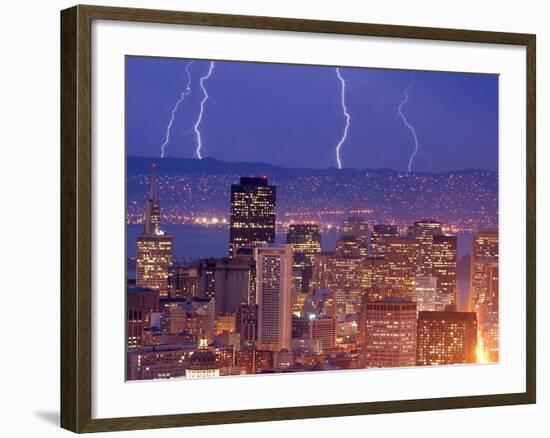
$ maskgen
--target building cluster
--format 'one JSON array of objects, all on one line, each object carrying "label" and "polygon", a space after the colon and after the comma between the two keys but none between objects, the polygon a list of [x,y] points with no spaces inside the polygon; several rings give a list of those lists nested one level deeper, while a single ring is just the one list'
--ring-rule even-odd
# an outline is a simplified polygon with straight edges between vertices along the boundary
[{"label": "building cluster", "polygon": [[185,266],[173,260],[173,238],[161,231],[161,210],[157,192],[156,166],[153,166],[149,193],[145,208],[143,233],[137,239],[136,279],[127,283],[127,378],[131,380],[312,371],[342,369],[455,364],[498,361],[498,234],[493,231],[479,231],[475,237],[472,250],[470,298],[466,309],[457,308],[457,237],[445,233],[441,222],[426,219],[415,222],[404,231],[393,224],[376,224],[372,227],[358,213],[343,221],[334,251],[324,252],[321,247],[322,232],[319,224],[312,222],[289,223],[285,244],[275,244],[277,189],[264,177],[241,177],[239,183],[231,184],[230,228],[227,258],[203,258]]}]

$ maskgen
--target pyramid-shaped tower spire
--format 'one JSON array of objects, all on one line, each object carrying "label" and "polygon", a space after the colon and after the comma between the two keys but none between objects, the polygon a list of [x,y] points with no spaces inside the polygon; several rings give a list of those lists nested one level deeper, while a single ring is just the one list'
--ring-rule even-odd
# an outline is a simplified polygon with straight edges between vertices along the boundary
[{"label": "pyramid-shaped tower spire", "polygon": [[144,222],[144,234],[154,234],[160,232],[160,202],[158,198],[157,177],[157,166],[154,162],[151,169],[150,188],[148,198],[145,205]]}]

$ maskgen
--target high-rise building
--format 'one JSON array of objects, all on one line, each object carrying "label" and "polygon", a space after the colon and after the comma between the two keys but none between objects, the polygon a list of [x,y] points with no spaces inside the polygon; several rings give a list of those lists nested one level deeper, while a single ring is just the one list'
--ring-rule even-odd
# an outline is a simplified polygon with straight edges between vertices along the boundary
[{"label": "high-rise building", "polygon": [[342,226],[342,236],[352,236],[361,241],[366,245],[370,234],[368,224],[366,220],[358,216],[353,216],[344,220]]},{"label": "high-rise building", "polygon": [[197,271],[198,271],[198,295],[208,298],[214,297],[216,301],[216,314],[225,313],[235,313],[240,305],[249,301],[250,289],[250,279],[251,273],[255,268],[253,262],[246,259],[234,258],[225,258],[217,259],[211,258],[199,260]]},{"label": "high-rise building", "polygon": [[149,288],[131,287],[127,287],[127,346],[128,350],[141,348],[144,344],[144,330],[151,329],[151,314],[159,311],[159,295],[158,291]]},{"label": "high-rise building", "polygon": [[472,245],[471,266],[470,298],[468,303],[471,311],[477,311],[480,304],[485,302],[488,291],[488,270],[487,266],[498,262],[499,252],[499,246],[498,231],[494,230],[484,230],[477,233],[474,238]]},{"label": "high-rise building", "polygon": [[197,284],[198,280],[196,267],[174,266],[169,275],[169,285],[170,295],[178,297],[190,298],[196,296],[197,296]]},{"label": "high-rise building", "polygon": [[314,223],[296,223],[290,225],[287,234],[286,243],[292,245],[295,259],[297,255],[304,255],[306,266],[312,266],[314,257],[317,254],[321,253],[321,233],[318,224]]},{"label": "high-rise building", "polygon": [[457,280],[457,237],[452,235],[435,235],[433,238],[433,250],[432,254],[433,270],[432,275],[437,278],[437,284],[438,294],[450,295],[452,304],[456,304]]},{"label": "high-rise building", "polygon": [[377,285],[385,283],[389,268],[388,263],[385,257],[368,257],[363,261],[362,280],[362,285],[363,289],[368,289]]},{"label": "high-rise building", "polygon": [[398,297],[388,297],[376,302],[365,301],[362,305],[359,319],[358,340],[362,342],[363,358],[365,367],[395,367],[414,366],[416,361],[417,324],[415,303]]},{"label": "high-rise building", "polygon": [[413,282],[413,289],[412,300],[417,304],[417,312],[424,311],[429,311],[444,310],[441,308],[438,309],[437,290],[437,279],[435,276],[427,275],[417,275]]},{"label": "high-rise building", "polygon": [[417,272],[418,275],[433,275],[433,252],[434,236],[442,234],[442,226],[441,222],[430,220],[424,220],[422,221],[416,221],[409,229],[411,233],[418,242],[419,244],[419,252]]},{"label": "high-rise building", "polygon": [[172,237],[164,233],[160,228],[161,213],[157,190],[157,182],[156,165],[153,164],[151,175],[150,191],[145,205],[144,222],[144,230],[137,240],[136,273],[136,285],[139,287],[149,288],[157,290],[161,296],[167,296],[169,293],[169,284],[168,279],[171,269],[173,261],[172,248]]},{"label": "high-rise building", "polygon": [[371,255],[376,257],[385,255],[384,251],[385,247],[383,244],[386,237],[398,237],[399,233],[396,225],[392,224],[375,224],[371,233],[370,239],[371,243]]},{"label": "high-rise building", "polygon": [[312,223],[298,223],[296,224],[291,224],[287,234],[286,243],[292,245],[294,261],[293,276],[294,291],[297,293],[307,293],[309,289],[309,285],[312,275],[312,266],[315,255],[321,253],[321,235],[318,224]]},{"label": "high-rise building", "polygon": [[368,255],[370,243],[370,232],[368,222],[364,219],[358,216],[354,216],[344,220],[342,226],[342,237],[352,237],[360,243],[361,252],[364,256]]},{"label": "high-rise building", "polygon": [[268,184],[267,177],[240,177],[240,184],[232,184],[231,189],[230,236],[230,256],[235,257],[238,249],[242,247],[256,247],[275,242],[276,191],[276,187]]},{"label": "high-rise building", "polygon": [[336,322],[334,318],[324,317],[316,317],[312,315],[308,317],[298,318],[293,318],[292,323],[293,338],[302,339],[309,339],[320,340],[323,350],[329,349],[334,347],[336,343]]},{"label": "high-rise building", "polygon": [[435,311],[420,311],[418,319],[417,340],[417,365],[476,363],[477,329],[476,313],[471,312]]},{"label": "high-rise building", "polygon": [[386,277],[385,282],[395,287],[401,291],[401,296],[410,299],[412,296],[412,284],[417,268],[419,245],[418,241],[414,238],[401,236],[389,236],[384,238],[381,244],[388,267],[388,271]]},{"label": "high-rise building", "polygon": [[292,303],[292,267],[293,263],[292,246],[287,244],[277,247],[263,247],[255,249],[257,283],[258,313],[258,349],[278,351],[284,348],[291,349],[291,325]]},{"label": "high-rise building", "polygon": [[252,343],[257,340],[258,316],[258,308],[257,304],[242,304],[239,308],[236,317],[236,330],[240,335],[241,342]]}]

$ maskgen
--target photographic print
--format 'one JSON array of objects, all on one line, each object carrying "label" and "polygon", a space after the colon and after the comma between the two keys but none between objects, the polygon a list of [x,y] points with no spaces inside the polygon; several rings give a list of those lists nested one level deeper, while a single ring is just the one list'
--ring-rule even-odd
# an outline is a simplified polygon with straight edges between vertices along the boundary
[{"label": "photographic print", "polygon": [[125,60],[126,112],[126,380],[176,379],[447,365],[460,366],[499,362],[498,106],[499,76],[494,74],[388,69],[129,56]]}]

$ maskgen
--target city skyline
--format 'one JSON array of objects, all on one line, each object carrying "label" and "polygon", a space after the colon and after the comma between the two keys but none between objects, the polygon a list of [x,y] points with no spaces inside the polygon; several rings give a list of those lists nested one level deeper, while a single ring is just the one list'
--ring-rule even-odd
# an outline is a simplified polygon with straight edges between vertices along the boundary
[{"label": "city skyline", "polygon": [[[496,363],[500,358],[498,231],[498,122],[498,84],[497,76],[450,73],[127,57],[126,237],[127,241],[126,298],[126,380],[218,378],[222,376],[444,365]],[[379,117],[372,133],[389,169],[375,169],[376,153],[365,166],[366,155],[358,149],[369,123],[367,115]],[[174,89],[156,82],[174,70],[182,74],[166,118],[165,107]],[[378,93],[366,113],[357,103],[363,102],[362,85]],[[249,87],[240,90],[245,78]]]}]

